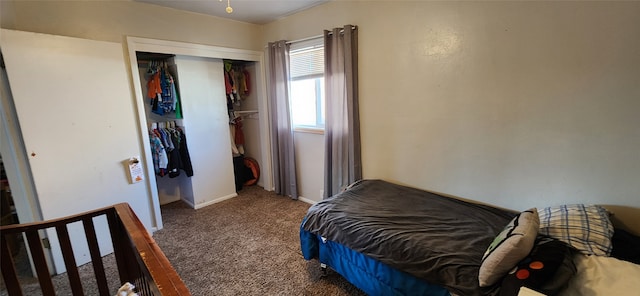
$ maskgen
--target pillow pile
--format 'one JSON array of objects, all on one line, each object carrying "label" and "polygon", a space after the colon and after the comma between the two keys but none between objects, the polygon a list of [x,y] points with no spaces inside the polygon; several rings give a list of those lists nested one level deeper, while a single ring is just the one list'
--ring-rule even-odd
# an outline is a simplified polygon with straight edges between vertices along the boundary
[{"label": "pillow pile", "polygon": [[500,289],[500,296],[517,296],[522,286],[538,291],[546,295],[555,295],[563,289],[577,270],[573,260],[574,250],[565,243],[549,237],[539,236],[530,254],[518,263],[503,279]]},{"label": "pillow pile", "polygon": [[585,254],[591,255],[610,256],[612,249],[612,237],[614,233],[614,228],[609,218],[609,214],[603,207],[595,205],[573,204],[545,208],[539,212],[540,228],[539,233],[553,237],[566,243]]},{"label": "pillow pile", "polygon": [[514,217],[499,235],[494,240],[484,254],[478,276],[480,288],[490,286],[497,282],[503,277],[520,261],[528,255],[532,249],[539,227],[539,217],[536,208],[533,208],[520,213]]}]

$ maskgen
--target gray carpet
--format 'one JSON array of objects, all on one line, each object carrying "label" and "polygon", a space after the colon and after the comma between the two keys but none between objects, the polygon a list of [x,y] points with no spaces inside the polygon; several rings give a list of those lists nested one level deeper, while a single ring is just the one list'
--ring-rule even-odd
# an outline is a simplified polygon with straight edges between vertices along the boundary
[{"label": "gray carpet", "polygon": [[289,199],[254,186],[243,188],[237,197],[197,210],[191,209],[180,201],[162,207],[164,228],[154,234],[154,238],[176,269],[194,295],[365,295],[360,291],[337,274],[332,272],[326,278],[321,278],[318,261],[307,262],[302,256],[299,243],[299,228],[301,220],[309,207],[306,203]]},{"label": "gray carpet", "polygon": [[[321,277],[318,261],[304,261],[299,246],[299,224],[310,205],[280,196],[256,186],[243,188],[237,197],[194,211],[182,202],[175,202],[161,207],[164,225],[163,229],[154,233],[154,238],[193,295],[365,295],[335,272],[329,272],[328,276]],[[91,263],[79,268],[88,295],[95,295],[95,281],[91,280],[92,272]],[[54,277],[54,285],[58,287],[59,295],[71,295],[62,288],[67,281],[65,273]],[[38,295],[32,284],[26,284],[25,295]],[[113,256],[106,256],[103,260],[108,267],[115,266]],[[117,283],[110,283],[110,287],[117,289]],[[111,270],[113,276],[109,279],[116,279],[115,270]],[[0,291],[0,295],[6,295],[6,291]]]}]

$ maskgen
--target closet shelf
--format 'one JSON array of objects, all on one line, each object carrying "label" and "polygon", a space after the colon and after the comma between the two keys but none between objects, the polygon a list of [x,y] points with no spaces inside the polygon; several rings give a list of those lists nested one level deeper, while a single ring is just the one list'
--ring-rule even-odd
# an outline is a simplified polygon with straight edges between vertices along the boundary
[{"label": "closet shelf", "polygon": [[236,111],[232,111],[229,115],[230,115],[231,122],[233,125],[233,121],[237,118],[257,118],[259,113],[259,111],[257,110],[240,110]]},{"label": "closet shelf", "polygon": [[257,110],[237,110],[239,111],[234,111],[235,113],[240,114],[250,114],[259,113],[259,111]]}]

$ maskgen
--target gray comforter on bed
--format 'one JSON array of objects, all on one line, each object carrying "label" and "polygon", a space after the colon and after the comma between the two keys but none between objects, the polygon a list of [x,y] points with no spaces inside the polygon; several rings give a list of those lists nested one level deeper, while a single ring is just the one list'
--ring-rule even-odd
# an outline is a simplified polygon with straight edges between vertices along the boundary
[{"label": "gray comforter on bed", "polygon": [[417,189],[398,185],[379,180],[364,180],[352,185],[348,190],[316,204],[309,209],[303,228],[391,266],[434,284],[442,285],[455,294],[464,295],[480,295],[489,292],[478,287],[478,273],[482,257],[486,249],[495,237],[516,213],[447,197]]}]

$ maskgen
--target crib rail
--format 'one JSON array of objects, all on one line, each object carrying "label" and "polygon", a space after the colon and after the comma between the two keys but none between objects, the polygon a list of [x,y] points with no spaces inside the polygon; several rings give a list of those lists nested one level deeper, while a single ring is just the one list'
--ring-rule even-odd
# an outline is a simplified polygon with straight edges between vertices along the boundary
[{"label": "crib rail", "polygon": [[84,294],[67,227],[71,223],[81,222],[84,228],[96,280],[98,291],[90,293],[105,296],[113,296],[118,287],[108,287],[105,271],[100,254],[93,218],[102,216],[106,216],[114,251],[120,282],[130,282],[134,284],[139,295],[160,295],[164,296],[183,295],[190,295],[189,291],[168,260],[127,203],[116,204],[116,205],[68,217],[40,222],[4,226],[0,227],[1,268],[2,274],[9,296],[19,296],[23,294],[16,272],[8,239],[9,235],[25,235],[42,292],[45,296],[56,295],[47,264],[41,239],[39,233],[48,228],[54,228],[58,238],[67,271],[71,291],[74,296]]}]

